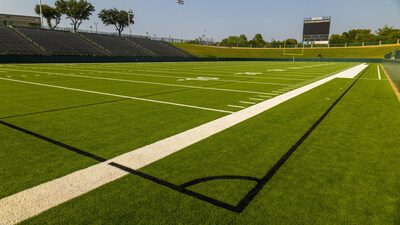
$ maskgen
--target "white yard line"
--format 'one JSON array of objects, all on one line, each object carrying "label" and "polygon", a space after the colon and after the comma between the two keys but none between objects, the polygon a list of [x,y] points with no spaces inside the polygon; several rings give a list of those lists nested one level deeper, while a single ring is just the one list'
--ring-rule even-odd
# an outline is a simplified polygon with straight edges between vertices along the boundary
[{"label": "white yard line", "polygon": [[[112,78],[102,77],[98,77],[79,75],[65,74],[61,73],[47,72],[42,72],[36,71],[36,73],[42,73],[51,74],[59,76],[64,76],[75,77],[92,79],[105,80],[115,81],[133,83],[148,84],[153,85],[168,86],[181,87],[197,89],[201,89],[218,91],[233,92],[241,93],[262,94],[267,94],[269,93],[260,92],[248,91],[232,89],[225,89],[206,87],[195,86],[183,85],[172,84],[162,83],[153,82],[139,81],[129,80]],[[33,71],[18,70],[14,70],[16,71],[31,72]]]},{"label": "white yard line", "polygon": [[251,98],[249,98],[250,100],[263,101],[266,99]]},{"label": "white yard line", "polygon": [[379,65],[377,65],[378,73],[378,77],[380,81],[381,79],[381,75]]},{"label": "white yard line", "polygon": [[24,81],[11,79],[4,78],[0,78],[0,80],[5,80],[9,81],[22,83],[35,85],[49,87],[68,90],[83,92],[95,94],[104,95],[123,98],[131,99],[149,102],[158,103],[177,106],[199,109],[218,112],[229,113],[235,113],[231,111],[229,111],[221,110],[209,108],[190,105],[161,101],[149,99],[140,98],[136,97],[108,93],[95,91],[86,90],[82,89],[72,88],[60,86],[46,84],[33,82]]},{"label": "white yard line", "polygon": [[252,102],[240,101],[239,100],[240,103],[247,104],[255,105],[257,103]]},{"label": "white yard line", "polygon": [[0,224],[5,225],[18,223],[67,201],[84,194],[92,190],[128,174],[107,164],[113,162],[137,170],[209,137],[251,118],[295,97],[330,81],[338,77],[338,75],[345,76],[355,76],[368,66],[362,64],[339,74],[320,80],[308,85],[244,109],[237,112],[215,120],[154,143],[132,151],[102,163],[97,164],[88,168],[77,171],[68,175],[23,191],[4,198],[0,200]]},{"label": "white yard line", "polygon": [[228,107],[239,108],[243,109],[246,107],[234,105],[227,105]]},{"label": "white yard line", "polygon": [[[155,70],[141,70],[131,69],[131,71],[121,72],[120,73],[121,69],[119,69],[119,72],[111,71],[102,71],[91,69],[87,67],[82,67],[87,69],[71,68],[67,68],[63,67],[62,69],[76,71],[84,71],[98,73],[109,73],[125,75],[133,76],[152,77],[157,77],[170,78],[174,79],[176,78],[180,79],[188,77],[175,76],[157,75],[153,74],[149,74],[137,73],[137,71],[145,72],[149,71],[152,72],[173,73],[190,74],[198,76],[205,76],[226,77],[234,77],[255,78],[269,79],[286,80],[306,80],[308,79],[288,78],[266,77],[241,76],[230,75],[210,74],[193,73],[187,72],[171,72],[167,71],[167,72]],[[45,69],[60,70],[60,68],[44,67],[39,67]],[[242,81],[234,81],[237,82],[241,82],[246,83],[248,82]],[[266,84],[270,84],[270,83],[256,82],[259,83]],[[221,81],[233,81],[231,80],[218,80]],[[30,67],[35,69],[38,67]],[[103,68],[101,67],[97,67],[97,69]],[[110,68],[106,68],[104,69],[108,69]],[[84,73],[79,73],[82,74]]]}]

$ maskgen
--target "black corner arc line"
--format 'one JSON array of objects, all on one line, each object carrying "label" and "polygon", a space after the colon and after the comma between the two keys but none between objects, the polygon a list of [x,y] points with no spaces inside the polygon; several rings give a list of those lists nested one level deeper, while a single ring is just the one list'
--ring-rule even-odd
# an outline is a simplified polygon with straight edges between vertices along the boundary
[{"label": "black corner arc line", "polygon": [[241,213],[245,209],[254,198],[272,178],[276,173],[284,164],[289,158],[298,148],[311,134],[321,123],[327,116],[332,110],[349,91],[364,74],[368,69],[369,65],[354,82],[350,86],[327,110],[311,127],[283,156],[280,159],[268,172],[254,188],[248,192],[248,194],[241,200],[237,206],[237,208]]},{"label": "black corner arc line", "polygon": [[79,149],[52,139],[25,129],[0,120],[0,124],[1,124],[10,128],[17,130],[26,134],[37,138],[50,143],[68,150],[93,159],[99,162],[104,162],[108,160],[106,159],[101,157],[85,151]]},{"label": "black corner arc line", "polygon": [[231,180],[233,179],[238,180],[242,180],[253,181],[258,183],[262,181],[261,180],[257,178],[246,176],[237,176],[229,175],[226,175],[222,176],[214,176],[196,179],[185,183],[178,186],[185,188],[195,185],[205,182],[216,180]]},{"label": "black corner arc line", "polygon": [[109,165],[122,170],[129,173],[140,177],[150,181],[171,189],[177,191],[181,193],[195,198],[206,202],[221,208],[223,208],[230,211],[238,213],[239,212],[237,208],[237,207],[221,201],[201,194],[187,189],[178,185],[169,182],[144,173],[130,168],[114,162],[108,163],[108,165]]}]

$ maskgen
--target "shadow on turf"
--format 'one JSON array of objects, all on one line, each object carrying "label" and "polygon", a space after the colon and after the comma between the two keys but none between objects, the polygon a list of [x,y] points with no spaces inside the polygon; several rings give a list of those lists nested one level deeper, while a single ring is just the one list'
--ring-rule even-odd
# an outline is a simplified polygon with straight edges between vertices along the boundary
[{"label": "shadow on turf", "polygon": [[[229,176],[231,175],[207,177],[193,180],[180,185],[177,185],[144,173],[113,162],[109,163],[109,165],[129,173],[135,175],[171,189],[206,202],[233,212],[240,213],[244,210],[255,197],[271,179],[274,175],[284,164],[289,158],[298,148],[311,134],[326,117],[331,111],[365,73],[369,67],[367,67],[362,73],[351,85],[328,109],[312,126],[280,159],[267,173],[265,176],[260,179],[252,177],[242,176]],[[240,201],[236,206],[224,202],[207,196],[187,189],[188,187],[213,180],[226,180],[228,179],[236,179],[250,181],[257,183]],[[4,125],[8,127],[22,132],[48,142],[79,154],[93,159],[100,162],[108,161],[105,158],[98,156],[92,154],[68,145],[19,127],[0,120],[0,124]]]}]

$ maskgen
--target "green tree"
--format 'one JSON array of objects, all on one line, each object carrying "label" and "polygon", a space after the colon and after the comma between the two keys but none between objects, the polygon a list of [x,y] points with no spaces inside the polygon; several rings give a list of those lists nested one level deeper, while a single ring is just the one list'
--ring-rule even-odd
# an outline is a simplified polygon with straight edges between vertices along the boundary
[{"label": "green tree", "polygon": [[[131,24],[134,24],[133,17],[134,19],[134,14],[131,12],[127,12],[123,10],[120,11],[115,8],[111,9],[107,9],[109,10],[103,9],[98,15],[98,16],[106,26],[110,25],[114,25],[120,36],[123,30]],[[128,22],[128,18],[130,19],[129,24]]]},{"label": "green tree", "polygon": [[84,20],[88,20],[89,18],[95,10],[94,6],[90,3],[85,0],[57,0],[55,4],[57,9],[63,14],[65,14],[68,19],[71,19],[71,25],[73,25],[73,28],[75,32],[78,30],[83,21]]},{"label": "green tree", "polygon": [[392,27],[386,25],[382,28],[380,28],[376,31],[379,40],[393,40],[400,39],[400,29],[396,29]]},{"label": "green tree", "polygon": [[227,38],[223,39],[220,43],[220,45],[225,46],[236,47],[240,47],[247,46],[248,44],[247,37],[243,34],[239,36],[230,36]]},{"label": "green tree", "polygon": [[258,46],[265,45],[267,44],[267,42],[263,40],[263,38],[261,34],[256,34],[253,39],[249,41],[249,45],[250,44],[254,46]]},{"label": "green tree", "polygon": [[[48,5],[42,5],[42,12],[43,16],[46,20],[48,27],[50,27],[50,29],[54,29],[57,27],[61,20],[61,13],[59,10]],[[40,15],[40,5],[36,5],[34,10],[36,14]],[[52,20],[54,20],[54,25],[52,24]]]}]

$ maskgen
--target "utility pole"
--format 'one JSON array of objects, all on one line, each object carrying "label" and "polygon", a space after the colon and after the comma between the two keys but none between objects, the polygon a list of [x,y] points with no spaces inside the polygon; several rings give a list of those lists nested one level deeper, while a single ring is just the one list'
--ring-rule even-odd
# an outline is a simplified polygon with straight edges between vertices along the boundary
[{"label": "utility pole", "polygon": [[95,26],[95,29],[97,35],[97,28],[98,22],[94,22]]},{"label": "utility pole", "polygon": [[41,0],[39,0],[40,12],[41,26],[41,28],[45,27],[43,25],[43,20],[42,5]]},{"label": "utility pole", "polygon": [[184,1],[182,0],[177,0],[177,2],[179,5],[179,37],[182,43],[182,6],[184,5]]}]

